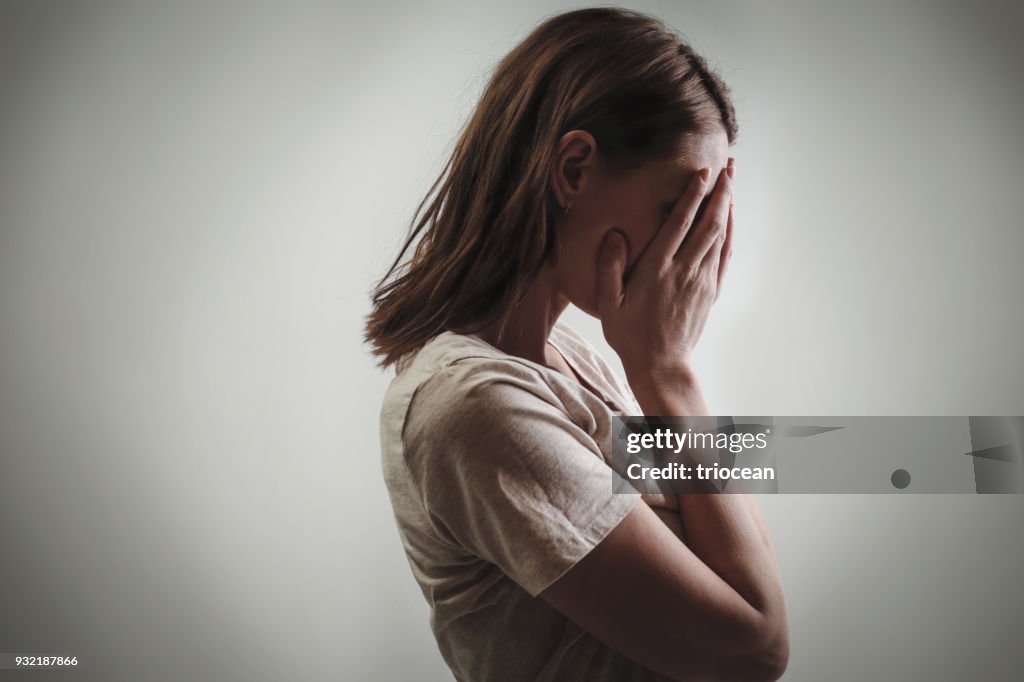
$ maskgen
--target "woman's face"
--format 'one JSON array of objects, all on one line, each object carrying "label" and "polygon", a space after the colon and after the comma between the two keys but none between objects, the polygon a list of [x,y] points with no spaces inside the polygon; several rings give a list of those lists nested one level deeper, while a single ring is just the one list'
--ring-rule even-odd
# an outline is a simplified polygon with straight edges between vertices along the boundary
[{"label": "woman's face", "polygon": [[[628,246],[628,274],[666,218],[694,174],[704,167],[710,168],[708,196],[728,160],[728,139],[722,129],[714,133],[688,134],[684,136],[678,157],[667,161],[652,162],[621,176],[608,175],[600,166],[593,137],[584,131],[572,131],[562,138],[558,169],[554,181],[564,199],[570,202],[571,208],[559,227],[558,261],[553,264],[556,286],[570,302],[591,315],[598,317],[597,292],[597,263],[603,241],[610,230],[617,229],[625,235]],[[707,201],[706,196],[698,213],[699,218]]]}]

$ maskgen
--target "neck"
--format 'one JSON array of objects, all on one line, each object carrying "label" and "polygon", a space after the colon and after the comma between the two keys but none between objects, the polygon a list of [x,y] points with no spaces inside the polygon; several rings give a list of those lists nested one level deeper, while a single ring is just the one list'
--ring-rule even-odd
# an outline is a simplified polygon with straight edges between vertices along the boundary
[{"label": "neck", "polygon": [[552,271],[545,267],[531,285],[525,296],[519,303],[514,305],[508,316],[503,332],[499,334],[498,323],[493,323],[478,333],[483,340],[506,353],[527,359],[542,364],[547,364],[545,350],[548,337],[558,318],[568,305],[568,301],[552,284]]}]

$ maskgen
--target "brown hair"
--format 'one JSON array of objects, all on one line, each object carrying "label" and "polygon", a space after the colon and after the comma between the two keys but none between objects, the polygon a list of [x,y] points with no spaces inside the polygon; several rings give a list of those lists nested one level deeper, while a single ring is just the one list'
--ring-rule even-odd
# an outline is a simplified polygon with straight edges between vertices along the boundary
[{"label": "brown hair", "polygon": [[[403,248],[372,294],[373,310],[368,316],[364,335],[385,368],[446,330],[469,334],[500,320],[525,293],[554,247],[559,206],[548,182],[558,141],[566,131],[584,129],[594,137],[602,164],[613,173],[671,157],[683,134],[724,128],[731,145],[738,130],[727,87],[698,54],[656,18],[621,8],[591,8],[567,12],[548,18],[498,63],[471,117],[462,130],[446,166],[416,210]],[[423,234],[409,262],[398,265],[419,233]]]}]

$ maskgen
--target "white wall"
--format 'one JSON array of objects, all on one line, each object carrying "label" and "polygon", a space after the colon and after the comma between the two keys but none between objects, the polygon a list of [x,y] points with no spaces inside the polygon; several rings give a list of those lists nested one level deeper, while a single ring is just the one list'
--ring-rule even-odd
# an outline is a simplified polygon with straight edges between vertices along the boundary
[{"label": "white wall", "polygon": [[[429,633],[426,607],[402,554],[378,465],[377,408],[389,377],[373,367],[360,332],[370,288],[394,255],[412,211],[441,166],[493,63],[560,3],[221,3],[5,2],[0,13],[0,652],[76,653],[84,662],[79,679],[450,680]],[[719,414],[1024,414],[1022,172],[1020,11],[1011,4],[772,2],[630,4],[661,16],[690,38],[732,85],[739,117],[736,255],[698,358],[712,410]],[[780,496],[761,499],[775,538],[790,603],[793,654],[787,680],[1001,679],[1021,665],[1016,628],[1024,611],[1021,497],[921,496]],[[571,318],[600,346],[599,325],[576,314]]]}]

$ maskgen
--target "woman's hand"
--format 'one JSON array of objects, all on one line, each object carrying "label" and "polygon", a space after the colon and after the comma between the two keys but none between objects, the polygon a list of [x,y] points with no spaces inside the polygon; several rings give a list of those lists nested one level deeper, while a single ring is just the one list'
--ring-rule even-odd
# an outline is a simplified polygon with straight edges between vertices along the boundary
[{"label": "woman's hand", "polygon": [[711,306],[715,302],[731,252],[733,180],[733,162],[732,158],[719,175],[707,207],[698,224],[692,225],[698,209],[709,188],[707,167],[692,176],[686,190],[635,265],[627,283],[623,281],[628,258],[625,240],[615,229],[607,234],[600,256],[598,282],[598,305],[605,338],[621,359],[630,384],[656,382],[662,379],[689,376],[691,355],[704,328]]},{"label": "woman's hand", "polygon": [[[742,494],[677,494],[677,511],[640,503],[585,557],[539,595],[580,626],[621,653],[675,679],[780,679],[789,659],[789,629],[782,584],[767,528],[752,497]],[[622,282],[627,260],[624,240],[605,244],[600,256],[599,310],[606,338],[622,359],[632,388],[646,416],[707,414],[695,382],[674,380],[678,374],[689,375],[688,362],[718,291],[731,246],[732,161],[720,175],[704,215],[691,232],[690,227],[707,189],[707,175],[692,178],[685,194],[638,260],[628,282]]]}]

